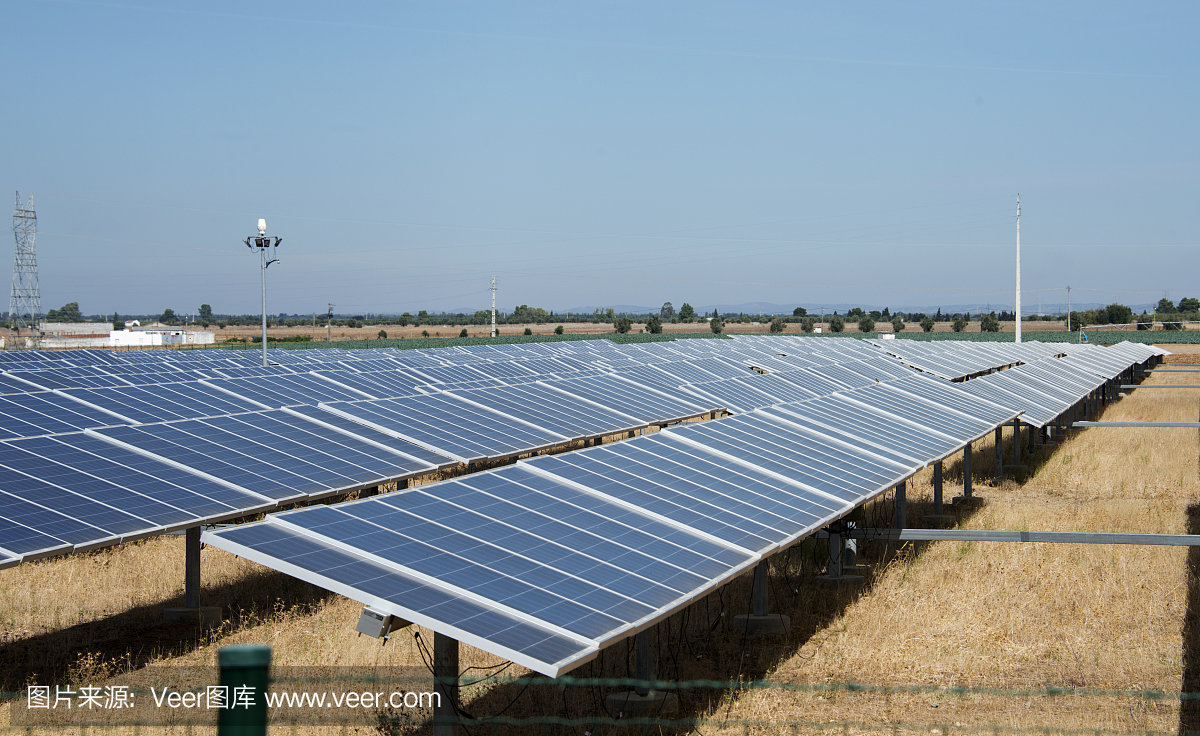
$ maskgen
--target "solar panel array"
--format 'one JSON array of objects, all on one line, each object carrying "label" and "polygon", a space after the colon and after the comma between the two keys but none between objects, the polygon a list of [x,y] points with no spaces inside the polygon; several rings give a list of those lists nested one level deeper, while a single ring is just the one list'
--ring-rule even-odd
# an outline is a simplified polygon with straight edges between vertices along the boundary
[{"label": "solar panel array", "polygon": [[[779,464],[816,434],[836,443],[861,441],[871,459],[892,470],[927,461],[912,445],[888,447],[929,402],[949,402],[940,386],[866,341],[792,338],[777,340],[697,340],[621,346],[599,341],[504,346],[490,345],[423,351],[270,350],[275,365],[263,368],[256,353],[223,350],[126,352],[78,351],[0,353],[0,465],[12,471],[0,476],[0,567],[279,508],[283,505],[398,481],[456,465],[563,448],[582,439],[633,433],[723,411],[739,415],[719,431],[672,430],[688,453],[709,453],[738,466],[738,472],[796,484]],[[860,412],[880,426],[856,433],[787,408],[834,397],[839,412]],[[956,391],[947,406],[993,423],[1016,403],[988,403]],[[1072,375],[1131,358],[1122,347],[1108,358],[1077,350],[1070,357]],[[932,451],[977,429],[958,415],[955,435],[940,425],[921,447]],[[779,449],[771,456],[749,437],[770,427]],[[664,434],[623,442],[661,444]],[[839,397],[856,389],[863,393],[853,400]]]}]

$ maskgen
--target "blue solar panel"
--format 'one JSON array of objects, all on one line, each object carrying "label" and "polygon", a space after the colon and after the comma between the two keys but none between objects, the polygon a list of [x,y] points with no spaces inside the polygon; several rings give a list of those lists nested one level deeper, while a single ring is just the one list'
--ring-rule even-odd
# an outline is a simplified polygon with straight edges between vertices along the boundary
[{"label": "blue solar panel", "polygon": [[271,408],[299,405],[315,405],[323,402],[356,400],[366,398],[362,392],[339,386],[316,376],[304,374],[297,374],[288,376],[275,376],[266,378],[216,379],[205,382],[211,385]]},{"label": "blue solar panel", "polygon": [[342,414],[354,420],[466,462],[533,451],[565,442],[566,437],[523,424],[481,407],[473,407],[444,394],[386,400],[338,403],[322,406],[327,410]]},{"label": "blue solar panel", "polygon": [[285,412],[305,417],[316,422],[332,427],[337,430],[385,447],[439,468],[457,465],[458,463],[443,455],[377,430],[338,414],[316,407],[290,407]]},{"label": "blue solar panel", "polygon": [[718,402],[678,391],[671,393],[642,386],[615,376],[602,376],[593,378],[545,381],[545,385],[609,408],[635,418],[644,423],[666,423],[696,416],[724,407]]},{"label": "blue solar panel", "polygon": [[262,410],[262,406],[238,397],[227,394],[195,381],[190,381],[169,385],[152,385],[102,389],[75,389],[64,392],[72,398],[125,417],[139,423],[145,423],[212,416],[218,416],[232,413]]},{"label": "blue solar panel", "polygon": [[4,439],[73,432],[89,428],[126,423],[113,415],[82,404],[62,394],[44,392],[0,397],[0,439]]},{"label": "blue solar panel", "polygon": [[635,419],[555,391],[544,385],[536,384],[521,385],[470,391],[455,391],[450,394],[461,399],[482,405],[566,437],[581,438],[603,435],[639,428],[646,425]]}]

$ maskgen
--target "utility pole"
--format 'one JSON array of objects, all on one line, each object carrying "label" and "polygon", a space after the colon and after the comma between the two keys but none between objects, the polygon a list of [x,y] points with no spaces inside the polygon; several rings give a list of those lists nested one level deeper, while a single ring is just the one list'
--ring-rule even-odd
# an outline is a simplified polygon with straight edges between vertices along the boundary
[{"label": "utility pole", "polygon": [[1071,288],[1069,285],[1066,287],[1068,300],[1067,321],[1067,328],[1068,334],[1071,330],[1071,298],[1070,296]]},{"label": "utility pole", "polygon": [[19,347],[12,338],[12,327],[16,328],[18,342],[25,314],[28,314],[29,333],[34,348],[38,347],[38,319],[41,305],[35,246],[36,232],[36,215],[32,195],[28,199],[28,204],[23,204],[17,191],[13,220],[13,230],[15,238],[15,255],[9,313],[10,333],[7,347],[11,349]]},{"label": "utility pole", "polygon": [[276,250],[281,242],[281,238],[277,237],[272,238],[265,235],[266,231],[266,219],[259,218],[257,225],[258,235],[247,237],[244,242],[250,248],[257,248],[260,253],[261,261],[262,319],[262,364],[265,368],[269,363],[267,356],[267,323],[265,277],[268,266],[279,261],[275,256]]},{"label": "utility pole", "polygon": [[1018,192],[1017,197],[1016,238],[1016,278],[1015,343],[1021,343],[1022,339],[1021,308],[1021,277],[1020,254],[1020,197]]},{"label": "utility pole", "polygon": [[496,319],[496,282],[494,274],[491,280],[491,296],[492,300],[491,311],[491,331],[490,335],[493,339],[497,336]]},{"label": "utility pole", "polygon": [[333,309],[334,305],[331,303],[327,303],[327,342],[331,342],[331,327],[333,315]]}]

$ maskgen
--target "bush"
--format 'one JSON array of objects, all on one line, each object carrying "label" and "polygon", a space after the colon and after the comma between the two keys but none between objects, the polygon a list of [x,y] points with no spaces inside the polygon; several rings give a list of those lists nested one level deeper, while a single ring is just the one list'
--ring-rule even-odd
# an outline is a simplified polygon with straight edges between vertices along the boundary
[{"label": "bush", "polygon": [[844,320],[839,315],[835,315],[829,319],[829,328],[832,333],[843,333],[845,326]]},{"label": "bush", "polygon": [[560,325],[556,326],[554,330],[554,334],[560,335],[564,334],[564,326],[560,324]]},{"label": "bush", "polygon": [[1133,322],[1133,314],[1131,309],[1127,306],[1118,303],[1114,303],[1107,306],[1104,311],[1106,312],[1107,320],[1108,324],[1128,324]]},{"label": "bush", "polygon": [[427,330],[422,330],[422,333],[421,333],[423,337],[427,338],[431,335],[430,334]]},{"label": "bush", "polygon": [[468,332],[466,328],[464,326],[460,332],[459,337],[468,337]]},{"label": "bush", "polygon": [[532,330],[528,327],[524,329],[523,335],[530,336],[533,334]]},{"label": "bush", "polygon": [[899,316],[895,316],[891,321],[892,328],[894,333],[899,333],[905,330],[905,324],[903,320]]},{"label": "bush", "polygon": [[616,332],[620,334],[626,334],[631,330],[632,324],[630,319],[622,317],[614,320],[614,327]]},{"label": "bush", "polygon": [[709,324],[711,332],[715,334],[720,334],[724,327],[724,322],[718,317],[711,319]]},{"label": "bush", "polygon": [[782,333],[786,329],[786,325],[781,317],[777,317],[772,319],[769,325],[769,331],[773,333]]},{"label": "bush", "polygon": [[967,325],[967,321],[961,316],[957,316],[954,320],[952,324],[952,330],[957,333],[962,332],[966,329]]},{"label": "bush", "polygon": [[646,331],[652,334],[661,334],[663,330],[662,321],[658,316],[651,316],[646,325]]},{"label": "bush", "polygon": [[875,319],[868,315],[860,317],[858,323],[858,328],[861,332],[865,333],[874,331],[875,327]]},{"label": "bush", "polygon": [[806,316],[802,318],[800,323],[802,331],[806,333],[812,333],[815,326],[815,320],[811,317]]},{"label": "bush", "polygon": [[936,323],[933,317],[929,316],[926,316],[921,320],[920,325],[923,331],[927,333],[933,331]]},{"label": "bush", "polygon": [[1000,332],[1000,327],[999,321],[994,314],[983,315],[981,322],[981,332]]}]

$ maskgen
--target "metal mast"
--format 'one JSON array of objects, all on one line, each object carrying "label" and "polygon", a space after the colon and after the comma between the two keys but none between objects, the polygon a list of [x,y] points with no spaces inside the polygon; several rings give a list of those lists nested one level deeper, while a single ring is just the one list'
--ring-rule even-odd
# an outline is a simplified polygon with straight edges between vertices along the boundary
[{"label": "metal mast", "polygon": [[496,306],[495,302],[496,296],[496,285],[495,276],[493,275],[491,282],[492,301],[491,316],[491,332],[490,334],[493,338],[497,336],[496,321]]},{"label": "metal mast", "polygon": [[1015,343],[1021,343],[1022,339],[1021,308],[1021,278],[1020,255],[1020,197],[1018,192],[1017,197],[1016,240],[1016,283],[1015,330]]},{"label": "metal mast", "polygon": [[35,246],[36,232],[36,216],[32,195],[24,206],[17,191],[13,220],[15,243],[14,267],[9,312],[10,323],[9,348],[19,347],[13,339],[12,328],[16,328],[16,337],[19,342],[22,325],[28,326],[28,336],[33,338],[33,346],[37,347],[37,332],[38,318],[41,311],[40,293]]},{"label": "metal mast", "polygon": [[267,267],[279,261],[275,256],[276,250],[282,239],[274,236],[274,243],[271,237],[266,236],[266,220],[260,218],[257,225],[258,235],[247,237],[244,241],[249,248],[253,249],[257,248],[260,253],[261,263],[262,322],[262,363],[264,367],[270,365],[267,355],[267,324],[265,278]]}]

